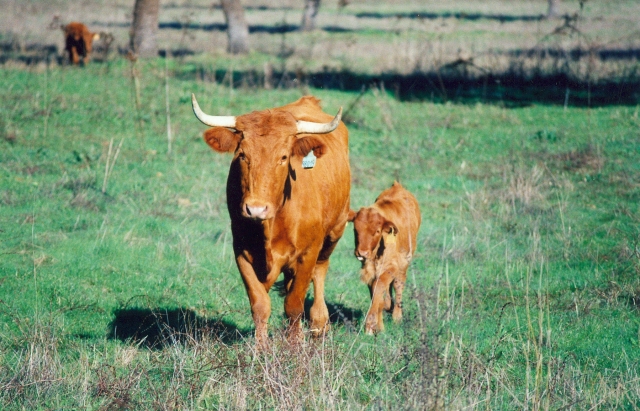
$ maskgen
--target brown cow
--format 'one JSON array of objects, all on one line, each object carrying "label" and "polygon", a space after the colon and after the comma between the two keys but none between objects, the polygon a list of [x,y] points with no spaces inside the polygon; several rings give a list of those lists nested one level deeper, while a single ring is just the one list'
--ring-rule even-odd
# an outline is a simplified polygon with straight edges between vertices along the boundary
[{"label": "brown cow", "polygon": [[302,338],[301,321],[304,311],[304,302],[311,280],[314,285],[314,301],[310,310],[311,332],[317,336],[325,332],[328,325],[328,312],[324,299],[324,284],[331,254],[344,231],[349,211],[350,191],[350,170],[348,154],[348,131],[341,121],[341,109],[334,118],[322,112],[318,99],[308,96],[282,107],[236,116],[211,116],[203,113],[192,95],[194,113],[199,120],[212,127],[204,132],[204,139],[211,148],[220,153],[234,153],[227,181],[227,203],[230,216],[235,258],[247,292],[256,329],[256,343],[264,347],[268,340],[267,325],[272,308],[268,292],[280,274],[284,273],[285,292],[284,309],[289,321],[288,334],[294,341]]},{"label": "brown cow", "polygon": [[[380,194],[372,206],[362,208],[357,212],[350,210],[348,220],[354,222],[355,244],[355,255],[362,263],[361,280],[369,286],[372,301],[366,317],[365,330],[369,335],[384,330],[382,315],[383,308],[388,311],[392,311],[393,321],[400,321],[402,317],[402,296],[406,278],[406,273],[416,247],[417,235],[421,222],[420,210],[416,198],[397,181],[392,186]],[[391,289],[395,292],[395,303],[391,299]]]},{"label": "brown cow", "polygon": [[61,27],[65,37],[65,50],[68,52],[70,64],[80,64],[80,57],[82,57],[82,63],[85,64],[89,61],[92,48],[93,41],[100,39],[100,34],[90,32],[88,28],[83,24],[78,22],[72,22]]}]

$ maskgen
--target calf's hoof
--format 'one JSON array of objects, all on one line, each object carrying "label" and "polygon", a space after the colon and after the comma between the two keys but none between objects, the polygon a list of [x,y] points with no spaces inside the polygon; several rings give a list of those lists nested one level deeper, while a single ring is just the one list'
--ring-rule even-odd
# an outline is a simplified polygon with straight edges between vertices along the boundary
[{"label": "calf's hoof", "polygon": [[392,315],[393,321],[397,323],[402,321],[402,310],[396,307],[397,308],[393,310]]},{"label": "calf's hoof", "polygon": [[384,330],[384,328],[383,324],[378,322],[375,316],[371,317],[372,316],[368,316],[366,320],[365,327],[365,333],[368,335],[373,335],[380,332]]}]

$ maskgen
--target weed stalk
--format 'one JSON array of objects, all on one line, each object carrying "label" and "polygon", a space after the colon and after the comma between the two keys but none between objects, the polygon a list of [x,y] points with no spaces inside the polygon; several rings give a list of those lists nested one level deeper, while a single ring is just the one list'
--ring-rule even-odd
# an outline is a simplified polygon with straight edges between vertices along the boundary
[{"label": "weed stalk", "polygon": [[102,193],[104,194],[106,193],[108,181],[116,161],[119,155],[122,144],[123,144],[124,138],[122,138],[116,149],[112,159],[111,157],[112,153],[114,139],[112,138],[110,141],[105,167],[104,180],[103,178]]},{"label": "weed stalk", "polygon": [[171,128],[170,104],[169,101],[169,69],[168,62],[169,58],[168,55],[165,58],[165,97],[166,115],[167,137],[167,154],[171,156],[172,150],[172,142],[173,138]]}]

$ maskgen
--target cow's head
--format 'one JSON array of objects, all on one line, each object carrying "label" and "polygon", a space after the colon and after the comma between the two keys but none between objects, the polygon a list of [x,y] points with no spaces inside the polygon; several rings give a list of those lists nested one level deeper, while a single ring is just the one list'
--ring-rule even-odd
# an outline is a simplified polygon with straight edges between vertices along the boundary
[{"label": "cow's head", "polygon": [[348,220],[354,224],[355,244],[355,249],[354,253],[358,260],[363,261],[375,258],[380,251],[381,238],[390,238],[387,236],[397,236],[398,230],[395,224],[389,221],[380,213],[375,209],[371,207],[365,207],[356,212],[352,210],[349,211]]},{"label": "cow's head", "polygon": [[342,108],[330,123],[319,123],[296,120],[290,112],[276,110],[267,110],[248,114],[237,117],[231,116],[213,116],[203,113],[192,93],[192,102],[194,113],[199,120],[210,127],[204,134],[204,139],[211,148],[220,153],[234,153],[233,161],[239,169],[242,196],[240,213],[245,217],[258,220],[264,220],[273,218],[277,210],[285,201],[286,186],[289,178],[296,179],[289,163],[292,157],[305,157],[311,150],[318,159],[326,150],[323,140],[315,136],[297,136],[301,134],[323,134],[332,132],[339,125]]}]

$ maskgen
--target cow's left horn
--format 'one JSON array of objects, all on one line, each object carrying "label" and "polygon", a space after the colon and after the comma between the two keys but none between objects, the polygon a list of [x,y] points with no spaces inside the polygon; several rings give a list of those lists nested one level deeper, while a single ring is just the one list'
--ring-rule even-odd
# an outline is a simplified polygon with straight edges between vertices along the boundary
[{"label": "cow's left horn", "polygon": [[342,107],[340,107],[339,111],[332,121],[328,123],[320,123],[304,121],[301,120],[297,121],[297,133],[321,134],[333,132],[338,126],[340,122],[342,114]]},{"label": "cow's left horn", "polygon": [[209,115],[203,112],[200,107],[196,99],[195,94],[192,93],[192,105],[193,111],[196,117],[203,123],[211,127],[217,127],[236,128],[236,116],[215,116]]}]

